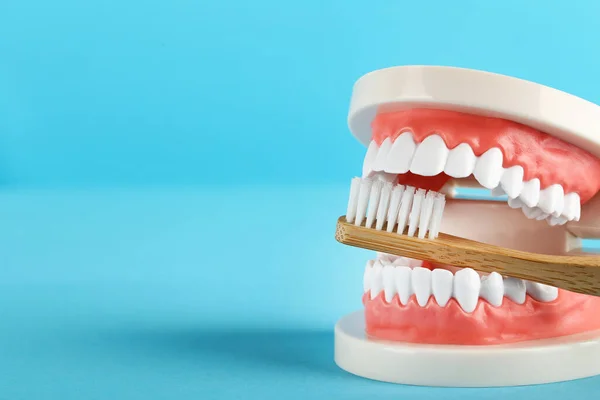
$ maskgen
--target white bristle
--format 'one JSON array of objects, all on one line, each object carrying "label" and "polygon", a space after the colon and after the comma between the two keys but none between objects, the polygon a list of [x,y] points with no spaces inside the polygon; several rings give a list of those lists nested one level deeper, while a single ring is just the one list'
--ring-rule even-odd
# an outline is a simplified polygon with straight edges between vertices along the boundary
[{"label": "white bristle", "polygon": [[387,221],[386,232],[396,232],[402,235],[407,228],[407,235],[424,239],[427,235],[430,239],[437,238],[445,205],[445,196],[440,193],[380,180],[376,178],[356,178],[352,179],[346,217],[347,222],[360,226],[365,223],[364,227],[382,230]]},{"label": "white bristle", "polygon": [[409,219],[408,236],[413,237],[418,227],[420,215],[421,207],[423,200],[424,200],[426,191],[423,189],[418,189],[413,198],[413,203],[411,211],[409,215]]},{"label": "white bristle", "polygon": [[397,233],[403,234],[405,228],[407,224],[408,217],[412,204],[413,198],[415,191],[415,187],[407,186],[404,191],[401,201],[400,206],[398,217],[398,226]]},{"label": "white bristle", "polygon": [[402,185],[396,185],[392,191],[391,198],[388,210],[387,221],[387,232],[392,232],[396,224],[397,219],[401,200],[405,187]]},{"label": "white bristle", "polygon": [[361,181],[359,196],[358,199],[357,210],[355,220],[355,225],[360,226],[366,216],[370,192],[373,182],[370,178],[366,178]]},{"label": "white bristle", "polygon": [[429,228],[430,223],[433,210],[434,201],[436,196],[436,192],[429,191],[426,196],[421,206],[421,209],[419,221],[418,236],[420,239],[424,239]]},{"label": "white bristle", "polygon": [[367,217],[365,226],[368,228],[371,228],[376,216],[380,198],[383,185],[383,182],[377,181],[372,184],[369,200],[369,203],[367,213]]},{"label": "white bristle", "polygon": [[434,201],[433,210],[430,223],[429,232],[429,238],[433,239],[437,238],[439,231],[442,217],[445,206],[445,198],[442,194],[438,194]]},{"label": "white bristle", "polygon": [[391,183],[387,182],[384,183],[382,188],[381,193],[379,204],[377,211],[376,221],[376,225],[375,229],[380,230],[383,228],[383,224],[385,223],[392,190],[393,187]]},{"label": "white bristle", "polygon": [[356,216],[356,214],[361,183],[361,178],[356,177],[352,179],[351,183],[349,199],[346,215],[346,219],[348,223],[353,223]]}]

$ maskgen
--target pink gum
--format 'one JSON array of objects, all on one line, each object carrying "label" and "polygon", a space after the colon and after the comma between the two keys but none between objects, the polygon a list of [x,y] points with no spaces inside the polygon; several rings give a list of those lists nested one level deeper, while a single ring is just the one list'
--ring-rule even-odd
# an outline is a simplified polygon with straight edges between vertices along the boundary
[{"label": "pink gum", "polygon": [[421,109],[408,110],[378,114],[372,123],[373,131],[373,139],[380,145],[387,136],[394,140],[404,131],[411,131],[416,141],[420,142],[433,133],[440,135],[448,148],[452,149],[461,143],[468,143],[477,157],[492,147],[499,147],[504,155],[503,167],[507,168],[518,164],[524,168],[524,180],[539,178],[542,189],[550,185],[558,183],[562,185],[566,193],[577,192],[583,203],[596,194],[600,188],[600,160],[588,152],[554,137],[527,126],[503,119],[480,116],[445,110]]},{"label": "pink gum", "polygon": [[401,304],[397,295],[388,303],[384,300],[383,292],[372,300],[368,292],[363,295],[363,303],[365,307],[366,329],[367,335],[375,339],[417,343],[473,345],[491,345],[557,337],[600,329],[600,298],[559,290],[559,296],[557,300],[547,303],[537,301],[528,296],[524,304],[520,305],[506,298],[501,307],[495,307],[480,299],[474,313],[465,313],[453,297],[444,308],[440,307],[432,296],[425,307],[418,306],[414,295],[405,306]]}]

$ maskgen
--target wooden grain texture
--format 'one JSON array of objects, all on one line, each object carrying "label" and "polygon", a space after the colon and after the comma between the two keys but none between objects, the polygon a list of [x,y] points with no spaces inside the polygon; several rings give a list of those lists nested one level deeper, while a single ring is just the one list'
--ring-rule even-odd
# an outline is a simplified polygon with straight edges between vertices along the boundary
[{"label": "wooden grain texture", "polygon": [[460,267],[469,267],[482,272],[496,271],[500,274],[542,283],[575,292],[600,296],[600,257],[580,255],[574,256],[555,256],[524,252],[478,242],[441,233],[436,239],[421,239],[394,232],[388,233],[384,227],[381,231],[348,223],[343,215],[338,219],[335,237],[338,242],[352,246],[422,260]]}]

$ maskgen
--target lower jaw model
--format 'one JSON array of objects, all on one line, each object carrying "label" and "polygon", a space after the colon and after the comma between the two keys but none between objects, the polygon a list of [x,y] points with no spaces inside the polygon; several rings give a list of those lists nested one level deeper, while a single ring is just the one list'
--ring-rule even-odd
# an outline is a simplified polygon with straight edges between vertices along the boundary
[{"label": "lower jaw model", "polygon": [[[410,66],[385,69],[365,75],[355,84],[349,118],[351,132],[367,147],[361,176],[446,193],[447,201],[440,232],[519,250],[554,255],[579,252],[582,238],[600,236],[600,140],[600,106],[538,84],[496,74],[455,68]],[[500,386],[536,384],[568,380],[600,374],[600,297],[578,294],[538,283],[505,277],[497,273],[481,274],[473,270],[379,253],[366,262],[363,286],[363,310],[343,318],[336,327],[335,361],[345,370],[372,379],[399,383],[441,386]],[[478,200],[457,195],[462,191],[488,191],[491,196]]]}]

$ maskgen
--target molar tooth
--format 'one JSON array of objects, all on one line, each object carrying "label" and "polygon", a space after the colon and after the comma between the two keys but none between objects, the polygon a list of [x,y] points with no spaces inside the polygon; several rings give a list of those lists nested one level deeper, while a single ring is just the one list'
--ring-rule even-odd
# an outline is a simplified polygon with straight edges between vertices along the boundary
[{"label": "molar tooth", "polygon": [[412,289],[411,278],[412,270],[410,267],[403,266],[399,267],[396,267],[395,275],[396,291],[398,294],[399,299],[402,305],[406,305],[408,302],[412,294]]},{"label": "molar tooth", "polygon": [[449,270],[441,269],[434,269],[431,274],[432,287],[432,291],[434,296],[437,303],[440,307],[445,307],[452,296],[453,288],[453,282],[454,278],[453,274]]},{"label": "molar tooth", "polygon": [[558,297],[558,288],[540,283],[527,281],[526,284],[526,290],[529,295],[536,300],[543,302],[550,302],[554,300]]},{"label": "molar tooth", "polygon": [[506,195],[506,193],[500,185],[493,189],[492,188],[491,195],[497,197],[498,197]]},{"label": "molar tooth", "polygon": [[373,265],[370,276],[370,283],[371,299],[374,299],[383,289],[383,279],[382,274],[383,266],[380,260],[376,260]]},{"label": "molar tooth", "polygon": [[501,186],[507,195],[511,198],[517,198],[522,189],[523,183],[524,171],[523,167],[517,165],[511,167],[504,170],[500,182]]},{"label": "molar tooth", "polygon": [[384,140],[379,148],[377,155],[372,165],[372,171],[384,171],[385,163],[392,144],[391,139],[388,137],[384,139]]},{"label": "molar tooth", "polygon": [[366,265],[364,274],[363,279],[363,288],[365,293],[369,291],[371,287],[371,278],[372,268],[374,264],[375,260],[369,260]]},{"label": "molar tooth", "polygon": [[508,277],[504,279],[504,290],[505,296],[513,301],[518,304],[524,304],[526,297],[526,286],[524,280],[516,278]]},{"label": "molar tooth", "polygon": [[442,138],[438,135],[431,135],[424,139],[417,148],[411,164],[410,171],[416,174],[424,176],[433,176],[437,175],[443,171],[445,166],[449,151],[446,146]]},{"label": "molar tooth", "polygon": [[469,313],[474,311],[477,305],[481,284],[480,278],[477,272],[470,268],[465,268],[455,272],[453,293],[458,302],[465,312]]},{"label": "molar tooth", "polygon": [[417,146],[410,132],[404,132],[394,141],[387,155],[385,165],[385,171],[390,173],[401,174],[408,172]]},{"label": "molar tooth", "polygon": [[498,272],[493,272],[488,275],[481,278],[481,284],[480,297],[486,299],[492,306],[500,307],[502,304],[504,293],[504,284],[502,276]]},{"label": "molar tooth", "polygon": [[557,217],[551,216],[549,216],[546,220],[550,226],[562,225],[566,223],[568,220],[566,217],[562,216]]},{"label": "molar tooth", "polygon": [[524,205],[522,201],[518,198],[509,198],[507,202],[509,207],[515,209],[522,208]]},{"label": "molar tooth", "polygon": [[560,215],[564,207],[564,191],[562,185],[557,184],[553,184],[544,189],[540,191],[540,197],[538,203],[538,207],[548,214],[552,214],[557,213],[556,216]]},{"label": "molar tooth", "polygon": [[376,159],[379,148],[376,142],[372,140],[369,145],[367,152],[364,159],[363,166],[363,178],[368,177],[372,170],[373,164]]},{"label": "molar tooth", "polygon": [[432,285],[431,278],[431,272],[429,269],[421,267],[415,267],[412,272],[412,289],[416,296],[417,302],[422,308],[427,304],[428,300],[431,295],[431,289]]},{"label": "molar tooth", "polygon": [[385,299],[389,304],[396,293],[395,274],[395,267],[391,265],[388,265],[383,268],[382,273],[383,287],[384,291]]},{"label": "molar tooth", "polygon": [[473,172],[477,159],[473,151],[469,145],[465,143],[462,143],[450,150],[444,170],[445,174],[455,178],[464,178],[470,176]]},{"label": "molar tooth", "polygon": [[504,171],[502,167],[503,155],[500,149],[496,148],[491,148],[478,158],[473,173],[477,181],[483,186],[488,189],[494,189],[500,182],[501,177]]},{"label": "molar tooth", "polygon": [[393,265],[396,266],[404,266],[409,267],[410,265],[410,259],[405,257],[399,257],[393,261]]},{"label": "molar tooth", "polygon": [[562,211],[562,215],[564,215],[568,220],[572,220],[579,216],[580,212],[581,202],[578,193],[571,192],[565,195],[564,198],[564,206]]},{"label": "molar tooth", "polygon": [[538,178],[534,178],[524,183],[519,198],[523,203],[529,207],[533,207],[537,205],[540,195],[540,182]]},{"label": "molar tooth", "polygon": [[536,207],[531,207],[523,206],[522,211],[528,219],[536,219],[541,216],[545,214],[540,208]]}]

